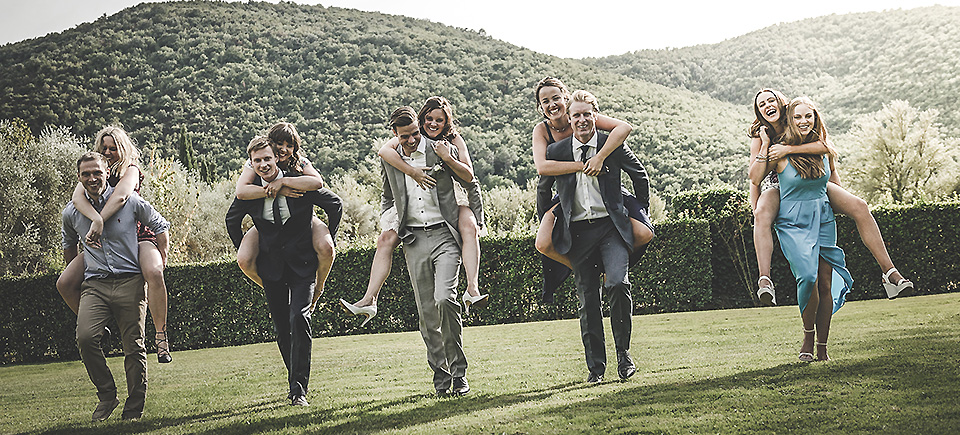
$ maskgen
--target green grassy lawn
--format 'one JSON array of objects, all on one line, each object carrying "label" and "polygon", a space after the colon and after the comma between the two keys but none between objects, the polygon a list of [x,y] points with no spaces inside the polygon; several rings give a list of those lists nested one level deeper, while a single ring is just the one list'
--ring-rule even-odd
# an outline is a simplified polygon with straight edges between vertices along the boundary
[{"label": "green grassy lawn", "polygon": [[[314,339],[310,408],[290,407],[286,400],[286,375],[274,343],[173,353],[174,363],[161,366],[148,354],[149,387],[144,419],[121,423],[119,407],[106,423],[88,422],[96,401],[95,392],[80,362],[57,363],[0,367],[0,433],[316,433],[642,433],[958,433],[960,422],[960,293],[901,299],[850,302],[835,315],[830,340],[831,362],[806,364],[796,359],[802,333],[798,310],[795,306],[638,316],[634,317],[633,350],[639,372],[627,382],[616,382],[615,359],[608,327],[608,381],[588,388],[578,321],[572,320],[466,328],[464,334],[472,394],[462,398],[435,398],[422,340],[417,332]],[[123,390],[122,358],[112,358],[108,361]]]}]

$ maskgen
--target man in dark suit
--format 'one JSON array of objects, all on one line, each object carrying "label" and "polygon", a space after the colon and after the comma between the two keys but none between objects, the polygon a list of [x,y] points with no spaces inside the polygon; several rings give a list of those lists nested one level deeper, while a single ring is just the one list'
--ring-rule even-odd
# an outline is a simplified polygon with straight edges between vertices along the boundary
[{"label": "man in dark suit", "polygon": [[[434,373],[434,387],[439,395],[464,395],[470,391],[465,375],[467,363],[462,344],[462,329],[461,306],[457,299],[457,289],[462,241],[458,229],[459,208],[456,201],[453,185],[456,173],[442,162],[434,148],[448,145],[430,140],[420,134],[417,115],[412,108],[404,106],[393,112],[389,125],[401,144],[396,149],[411,166],[432,168],[428,174],[436,180],[435,188],[423,189],[411,178],[389,164],[382,163],[383,179],[382,211],[395,207],[399,220],[397,228],[414,290],[420,321],[420,331],[426,346],[428,363]],[[456,147],[448,147],[452,157],[457,158]],[[468,181],[457,178],[462,184]]]},{"label": "man in dark suit", "polygon": [[[601,272],[605,278],[602,291],[610,297],[610,320],[618,357],[618,374],[621,379],[627,379],[635,373],[636,369],[629,352],[630,343],[632,306],[631,289],[627,274],[630,254],[634,243],[633,229],[624,206],[621,190],[621,171],[626,173],[631,180],[638,200],[645,209],[649,207],[649,183],[643,166],[626,145],[616,149],[604,162],[604,172],[594,178],[579,172],[556,177],[561,206],[555,212],[557,219],[552,237],[556,250],[570,257],[576,279],[581,330],[589,376],[587,383],[600,383],[605,372],[606,358],[601,308]],[[572,94],[567,104],[568,111],[574,131],[572,136],[548,145],[546,159],[566,161],[587,161],[605,143],[607,136],[597,132],[595,124],[598,107],[596,98],[588,92],[580,90]],[[654,237],[652,231],[644,236]]]},{"label": "man in dark suit", "polygon": [[[288,372],[289,390],[288,396],[293,406],[308,406],[307,397],[312,343],[311,318],[313,306],[320,295],[314,294],[316,270],[319,262],[312,245],[311,224],[315,205],[330,207],[331,198],[314,191],[306,191],[299,197],[278,195],[273,198],[246,200],[235,199],[226,217],[227,230],[236,247],[240,245],[243,235],[241,224],[244,216],[250,215],[259,232],[259,250],[257,264],[271,316],[276,330],[279,349]],[[259,177],[258,182],[265,184],[284,176],[276,164],[277,150],[267,137],[253,138],[247,149],[253,167]],[[336,227],[331,216],[330,232],[335,235]],[[333,195],[336,209],[340,206],[339,198]]]}]

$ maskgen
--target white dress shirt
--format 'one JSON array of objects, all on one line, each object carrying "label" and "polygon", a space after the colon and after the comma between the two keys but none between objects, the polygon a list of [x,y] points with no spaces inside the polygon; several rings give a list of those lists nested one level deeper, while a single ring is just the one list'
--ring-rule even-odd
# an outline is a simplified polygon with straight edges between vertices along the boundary
[{"label": "white dress shirt", "polygon": [[[577,182],[574,197],[574,202],[571,208],[571,222],[581,221],[588,219],[596,219],[608,216],[608,213],[603,202],[597,177],[589,176],[580,171],[575,174]],[[575,135],[571,137],[571,144],[574,158],[579,161],[585,160],[582,156],[581,148],[584,144],[588,146],[586,153],[587,158],[594,156],[597,152],[597,135],[595,131],[592,137],[586,144],[579,142]]]},{"label": "white dress shirt", "polygon": [[[274,220],[273,205],[274,201],[278,201],[279,209],[283,224],[290,218],[290,213],[286,197],[278,194],[275,198],[265,197],[263,207],[263,213],[262,215],[264,219],[271,222],[275,222]],[[278,169],[278,174],[274,181],[278,180],[283,177],[283,171]],[[261,178],[261,179],[265,187],[269,183]]]},{"label": "white dress shirt", "polygon": [[[405,181],[407,194],[406,225],[410,227],[425,227],[444,222],[435,193],[432,189],[423,190],[411,176],[405,175]],[[423,136],[416,150],[408,157],[401,151],[400,155],[407,163],[416,168],[426,167],[426,158],[425,154],[426,146],[431,146],[433,141]]]}]

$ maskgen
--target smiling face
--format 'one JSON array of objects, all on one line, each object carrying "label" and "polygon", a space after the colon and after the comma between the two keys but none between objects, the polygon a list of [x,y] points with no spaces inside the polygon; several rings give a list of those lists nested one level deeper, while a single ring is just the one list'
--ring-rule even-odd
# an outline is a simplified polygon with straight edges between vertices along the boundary
[{"label": "smiling face", "polygon": [[782,111],[778,98],[773,92],[765,91],[758,94],[755,103],[755,111],[761,115],[768,123],[775,124],[779,121]]},{"label": "smiling face", "polygon": [[112,136],[106,135],[101,139],[101,148],[100,152],[106,157],[110,165],[112,165],[119,161],[121,157],[118,145]]},{"label": "smiling face", "polygon": [[296,146],[289,142],[284,142],[277,145],[277,163],[286,163],[294,154],[296,150]]},{"label": "smiling face", "polygon": [[808,135],[814,128],[816,121],[816,116],[814,110],[809,105],[801,103],[796,106],[793,111],[793,121],[802,136]]},{"label": "smiling face", "polygon": [[581,143],[585,143],[591,139],[595,131],[596,112],[594,112],[592,105],[586,102],[578,101],[574,101],[569,105],[570,121],[574,128],[573,134]]},{"label": "smiling face", "polygon": [[109,175],[109,171],[106,165],[104,165],[101,159],[82,161],[78,166],[78,175],[79,181],[88,194],[94,198],[98,198],[105,191],[107,179]]},{"label": "smiling face", "polygon": [[416,149],[421,139],[421,135],[418,123],[415,121],[405,126],[398,126],[393,129],[394,133],[398,138],[404,152],[408,156]]},{"label": "smiling face", "polygon": [[546,118],[552,121],[566,121],[566,97],[560,88],[552,86],[547,86],[540,89],[538,96],[539,107]]},{"label": "smiling face", "polygon": [[445,113],[442,109],[438,108],[430,111],[425,114],[423,124],[423,130],[428,138],[435,140],[440,138],[446,129],[447,123],[448,121]]},{"label": "smiling face", "polygon": [[276,155],[272,147],[267,146],[249,153],[252,165],[257,174],[267,182],[273,181],[277,177],[278,172]]}]

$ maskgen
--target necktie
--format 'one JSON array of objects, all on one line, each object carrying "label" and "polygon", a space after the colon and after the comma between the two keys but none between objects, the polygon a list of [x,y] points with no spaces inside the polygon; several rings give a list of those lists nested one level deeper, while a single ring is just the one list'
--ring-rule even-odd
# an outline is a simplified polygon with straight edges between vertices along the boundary
[{"label": "necktie", "polygon": [[273,199],[273,219],[274,223],[282,225],[282,219],[280,210],[279,201],[280,197],[278,196]]},{"label": "necktie", "polygon": [[586,163],[588,159],[587,150],[588,152],[589,146],[590,145],[582,145],[582,146],[578,148],[581,150],[581,155],[580,160],[582,163]]}]

